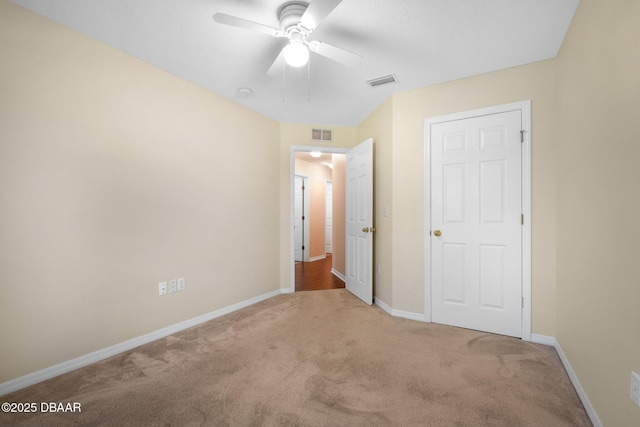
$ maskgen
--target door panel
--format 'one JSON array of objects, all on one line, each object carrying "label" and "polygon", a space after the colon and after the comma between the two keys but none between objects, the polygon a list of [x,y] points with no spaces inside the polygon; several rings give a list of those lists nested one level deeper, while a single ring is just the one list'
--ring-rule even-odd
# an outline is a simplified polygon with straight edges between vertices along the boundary
[{"label": "door panel", "polygon": [[297,262],[303,261],[302,247],[303,243],[303,224],[302,220],[303,212],[303,192],[302,194],[303,181],[303,177],[295,176],[294,193],[294,260]]},{"label": "door panel", "polygon": [[308,222],[304,219],[308,217],[308,209],[309,205],[308,200],[305,199],[309,180],[307,177],[296,175],[294,183],[294,261],[298,262],[303,261],[308,261],[308,228],[307,226]]},{"label": "door panel", "polygon": [[332,183],[327,180],[325,187],[325,252],[326,254],[333,253],[333,196]]},{"label": "door panel", "polygon": [[459,304],[465,304],[465,278],[464,274],[466,244],[446,243],[443,246],[443,251],[442,255],[443,261],[443,279],[447,285],[443,290],[443,300],[448,303]]},{"label": "door panel", "polygon": [[446,223],[459,223],[463,221],[465,216],[464,211],[464,201],[466,174],[466,165],[463,164],[443,165],[443,197],[444,207],[443,218]]},{"label": "door panel", "polygon": [[373,231],[368,231],[373,229],[373,139],[368,139],[348,152],[346,158],[346,204],[347,208],[346,217],[346,243],[347,247],[346,272],[346,289],[370,305],[373,303],[373,277],[372,273],[373,251]]},{"label": "door panel", "polygon": [[522,231],[521,226],[522,198],[521,145],[520,141],[521,111],[503,113],[433,124],[430,129],[431,151],[431,230],[441,230],[441,236],[431,236],[432,320],[436,322],[514,336],[522,336]]},{"label": "door panel", "polygon": [[479,287],[480,293],[480,306],[484,308],[505,309],[505,292],[506,288],[505,277],[505,270],[506,246],[502,245],[480,245],[480,249],[479,253],[480,259]]}]

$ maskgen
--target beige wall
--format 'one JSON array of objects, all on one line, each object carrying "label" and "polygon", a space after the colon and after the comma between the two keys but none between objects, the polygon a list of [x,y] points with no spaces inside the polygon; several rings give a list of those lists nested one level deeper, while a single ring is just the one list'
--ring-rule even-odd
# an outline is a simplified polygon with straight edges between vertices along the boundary
[{"label": "beige wall", "polygon": [[[640,426],[640,409],[629,400],[630,371],[640,372],[640,287],[634,265],[638,254],[640,203],[637,190],[640,147],[636,122],[640,112],[640,3],[631,1],[598,2],[594,0],[582,0],[558,58],[447,83],[395,94],[358,127],[358,138],[371,134],[376,142],[376,261],[381,264],[383,275],[377,276],[376,295],[397,310],[419,313],[424,311],[424,185],[424,118],[529,99],[532,104],[532,333],[557,337],[603,425]],[[381,205],[391,203],[391,221],[380,220]]]},{"label": "beige wall", "polygon": [[[279,195],[279,124],[140,61],[2,0],[0,4],[0,189],[0,336],[2,341],[0,378],[3,382],[280,288],[278,247]],[[186,276],[186,291],[159,298],[158,282]]]},{"label": "beige wall", "polygon": [[[0,212],[0,333],[3,343],[0,383],[257,295],[290,286],[290,146],[319,144],[310,141],[310,128],[327,126],[276,123],[108,47],[0,0],[0,196],[3,208]],[[532,268],[532,332],[557,338],[604,425],[640,425],[640,409],[629,400],[629,371],[640,372],[640,288],[634,266],[640,234],[637,161],[640,157],[636,122],[640,114],[640,3],[628,0],[609,1],[582,0],[558,58],[393,95],[357,127],[332,127],[336,141],[326,146],[350,148],[369,136],[375,139],[375,263],[381,266],[381,275],[375,275],[375,295],[396,310],[424,313],[424,161],[424,118],[528,99],[532,99]],[[159,298],[157,282],[183,276],[188,279],[185,292]],[[248,258],[254,263],[252,269],[241,268]],[[391,215],[381,215],[385,205]]]},{"label": "beige wall", "polygon": [[[532,296],[532,320],[534,333],[555,336],[556,275],[555,252],[555,186],[556,172],[555,161],[556,139],[554,132],[556,101],[556,63],[550,60],[470,78],[395,94],[361,125],[358,132],[380,134],[376,141],[376,225],[377,229],[376,252],[383,273],[391,268],[391,276],[379,278],[376,294],[396,309],[416,313],[424,313],[425,264],[424,259],[424,119],[457,112],[530,99],[532,103],[532,197],[533,201]],[[389,218],[381,218],[381,211],[384,204],[391,205]]]},{"label": "beige wall", "polygon": [[557,59],[559,80],[558,149],[558,302],[557,337],[604,426],[640,426],[640,408],[629,399],[631,370],[640,373],[640,282],[637,266],[640,253],[640,199],[639,184],[640,140],[638,126],[640,114],[640,1],[608,1],[582,0]]}]

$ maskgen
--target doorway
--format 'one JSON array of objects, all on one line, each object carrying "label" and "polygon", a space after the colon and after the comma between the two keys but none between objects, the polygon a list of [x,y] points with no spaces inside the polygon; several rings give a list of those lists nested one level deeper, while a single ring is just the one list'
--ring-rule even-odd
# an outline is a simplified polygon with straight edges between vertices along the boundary
[{"label": "doorway", "polygon": [[[296,147],[292,152],[293,190],[293,246],[294,262],[292,266],[292,291],[344,288],[344,271],[345,257],[343,245],[344,236],[334,236],[344,232],[344,213],[339,211],[344,208],[344,173],[346,157],[342,149],[332,149],[312,147]],[[304,192],[301,191],[301,179],[304,175]],[[333,213],[334,203],[334,194],[338,199],[334,206],[338,212]],[[306,211],[303,216],[299,213],[303,204]],[[300,234],[306,235],[303,246]],[[300,233],[302,223],[306,232]],[[304,216],[304,221],[299,220]]]},{"label": "doorway", "polygon": [[[332,273],[339,277],[345,282],[345,288],[368,305],[373,305],[373,237],[375,230],[373,219],[373,139],[369,138],[350,149],[319,149],[315,147],[306,147],[292,146],[290,150],[290,206],[291,211],[290,248],[290,292],[295,292],[294,232],[293,234],[294,202],[294,178],[296,171],[296,152],[308,153],[322,150],[333,155],[342,154],[343,165],[341,177],[344,181],[344,198],[335,197],[338,189],[337,174],[334,169],[332,182],[333,208],[333,238],[332,247],[334,252]],[[341,271],[336,268],[339,251],[343,251],[341,258],[345,261]],[[344,220],[337,220],[336,214],[344,215]],[[341,207],[336,206],[339,199],[345,204]],[[314,258],[310,248],[310,259]],[[319,214],[324,219],[324,211]],[[311,247],[314,239],[310,238]],[[344,239],[341,243],[338,239]]]},{"label": "doorway", "polygon": [[530,244],[531,193],[530,185],[530,102],[526,101],[429,119],[425,120],[425,320],[523,338],[529,341],[531,335]]}]

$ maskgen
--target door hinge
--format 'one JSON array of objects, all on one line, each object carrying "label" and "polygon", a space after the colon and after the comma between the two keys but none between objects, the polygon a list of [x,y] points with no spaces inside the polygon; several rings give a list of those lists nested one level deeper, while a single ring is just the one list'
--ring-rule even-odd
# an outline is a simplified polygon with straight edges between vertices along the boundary
[{"label": "door hinge", "polygon": [[524,214],[521,214],[521,225],[524,225]]},{"label": "door hinge", "polygon": [[303,215],[301,219],[302,219],[303,222],[305,220],[305,216]]},{"label": "door hinge", "polygon": [[521,300],[522,304],[522,308],[524,308],[524,297],[522,297]]},{"label": "door hinge", "polygon": [[305,190],[305,186],[303,185],[301,189],[302,189],[303,192]]},{"label": "door hinge", "polygon": [[304,247],[303,245],[301,249],[304,250],[305,249],[305,245]]},{"label": "door hinge", "polygon": [[525,142],[524,141],[524,136],[525,130],[521,130],[520,132],[521,136],[521,143]]}]

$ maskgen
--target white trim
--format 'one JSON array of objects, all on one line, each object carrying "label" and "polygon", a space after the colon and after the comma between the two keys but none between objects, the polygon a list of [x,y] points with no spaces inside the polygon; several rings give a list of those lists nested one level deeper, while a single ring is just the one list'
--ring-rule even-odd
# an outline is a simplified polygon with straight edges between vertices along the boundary
[{"label": "white trim", "polygon": [[325,254],[318,256],[309,258],[308,261],[308,262],[312,262],[321,260],[326,259],[326,254]]},{"label": "white trim", "polygon": [[341,280],[346,283],[346,277],[341,273],[334,268],[332,268],[330,272]]},{"label": "white trim", "polygon": [[515,104],[520,106],[522,113],[523,144],[522,151],[522,208],[524,216],[524,222],[522,232],[522,294],[523,298],[522,321],[522,339],[526,341],[531,340],[532,318],[532,299],[531,295],[532,259],[532,236],[531,232],[532,214],[531,204],[532,202],[531,155],[531,135],[532,131],[531,120],[531,101],[528,100]]},{"label": "white trim", "polygon": [[[0,384],[0,396],[2,396],[100,361],[148,343],[222,316],[257,303],[281,294],[292,293],[287,289],[281,289],[264,294],[214,311],[144,335],[67,361]],[[594,427],[603,427],[596,413],[561,347],[556,338],[538,334],[531,334],[531,342],[554,347],[587,413]],[[376,296],[373,302],[391,316],[424,322],[424,318],[422,314],[393,309]],[[332,273],[340,277],[340,273],[332,269]]]},{"label": "white trim", "polygon": [[555,347],[557,344],[557,340],[553,337],[537,334],[531,334],[531,342],[539,344],[547,345],[548,346]]},{"label": "white trim", "polygon": [[602,427],[602,424],[595,410],[591,404],[585,391],[581,385],[579,380],[572,368],[568,359],[564,353],[559,343],[556,340],[556,345],[554,346],[559,357],[562,362],[573,385],[594,427]]},{"label": "white trim", "polygon": [[286,290],[276,290],[214,311],[164,328],[114,345],[49,367],[23,376],[0,384],[0,396],[5,395],[38,383],[100,361],[129,350],[211,320],[265,300],[286,292]]},{"label": "white trim", "polygon": [[294,249],[294,235],[293,231],[294,223],[295,185],[295,152],[302,152],[321,151],[325,153],[346,154],[348,150],[347,148],[340,148],[321,146],[298,146],[292,145],[290,148],[290,169],[289,173],[290,195],[289,201],[290,205],[290,221],[289,236],[290,243],[289,260],[290,268],[289,287],[282,289],[289,292],[295,292],[295,272]]},{"label": "white trim", "polygon": [[374,297],[374,304],[377,305],[386,312],[390,315],[394,315],[392,313],[393,309],[378,297]]},{"label": "white trim", "polygon": [[409,311],[397,310],[392,308],[380,299],[374,296],[374,304],[377,305],[391,316],[403,318],[417,321],[424,322],[424,315],[420,313],[408,312]]},{"label": "white trim", "polygon": [[423,264],[424,284],[424,322],[432,322],[431,278],[431,253],[430,234],[431,226],[430,224],[431,210],[431,134],[430,129],[431,123],[428,118],[425,120],[424,135],[425,140],[424,147],[424,226],[424,260]]},{"label": "white trim", "polygon": [[[554,347],[584,407],[594,427],[602,427],[602,424],[597,415],[578,379],[560,345],[555,337],[548,336],[537,334],[531,334],[530,339],[531,342]],[[412,320],[424,321],[424,314],[407,312],[393,309],[388,305],[378,298],[374,298],[374,303],[391,316],[404,318]]]},{"label": "white trim", "polygon": [[521,338],[526,341],[531,341],[531,202],[531,100],[522,101],[425,119],[424,138],[424,163],[425,167],[424,184],[425,191],[424,210],[424,297],[424,311],[423,320],[428,322],[432,321],[431,304],[431,282],[430,265],[431,257],[429,232],[430,228],[431,196],[430,167],[431,163],[430,152],[431,142],[430,127],[438,123],[518,110],[522,111],[522,128],[525,132],[522,150],[522,208],[525,218],[522,233],[522,293],[523,301]]},{"label": "white trim", "polygon": [[602,427],[602,424],[598,416],[590,402],[586,393],[572,367],[561,346],[555,337],[546,336],[537,334],[531,334],[531,341],[537,343],[547,345],[554,347],[582,403],[594,427]]}]

